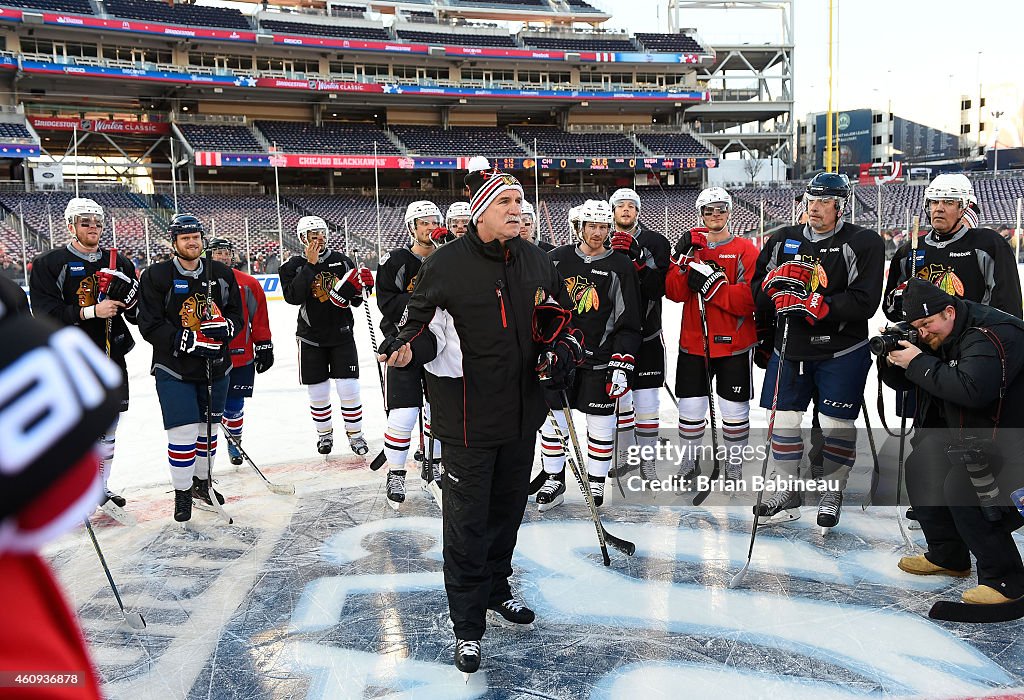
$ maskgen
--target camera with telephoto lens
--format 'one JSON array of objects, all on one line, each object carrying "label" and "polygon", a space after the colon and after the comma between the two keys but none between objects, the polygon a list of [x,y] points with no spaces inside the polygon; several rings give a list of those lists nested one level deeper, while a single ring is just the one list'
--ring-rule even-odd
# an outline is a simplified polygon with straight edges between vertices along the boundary
[{"label": "camera with telephoto lens", "polygon": [[887,354],[892,351],[901,349],[899,341],[906,341],[913,345],[917,345],[919,341],[919,332],[907,322],[901,322],[887,328],[879,335],[869,339],[869,350],[876,356]]}]

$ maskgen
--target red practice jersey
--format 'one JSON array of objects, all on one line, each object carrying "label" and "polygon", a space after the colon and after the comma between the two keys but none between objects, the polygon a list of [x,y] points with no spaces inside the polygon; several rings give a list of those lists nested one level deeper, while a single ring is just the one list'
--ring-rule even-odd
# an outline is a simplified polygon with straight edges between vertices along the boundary
[{"label": "red practice jersey", "polygon": [[[724,272],[728,280],[706,304],[710,354],[713,358],[735,355],[746,351],[757,342],[754,314],[755,305],[750,284],[759,252],[750,240],[733,236],[696,253],[696,259]],[[696,295],[689,287],[686,274],[677,264],[671,264],[666,277],[666,297],[671,300],[684,303],[679,345],[682,352],[703,356],[703,333]]]},{"label": "red practice jersey", "polygon": [[233,270],[240,292],[242,307],[243,326],[230,344],[232,367],[239,367],[251,363],[254,358],[254,343],[265,342],[271,340],[266,297],[261,285],[254,277],[237,269]]}]

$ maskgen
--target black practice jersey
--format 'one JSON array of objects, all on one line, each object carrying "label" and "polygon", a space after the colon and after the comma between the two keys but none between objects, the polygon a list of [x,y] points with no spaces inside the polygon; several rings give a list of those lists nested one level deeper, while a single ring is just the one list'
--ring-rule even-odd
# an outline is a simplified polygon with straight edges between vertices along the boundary
[{"label": "black practice jersey", "polygon": [[[232,323],[237,333],[242,327],[242,312],[239,288],[232,270],[219,262],[211,261],[211,281],[209,289],[205,279],[205,260],[200,259],[200,266],[194,271],[184,270],[176,257],[170,260],[154,264],[143,272],[140,282],[140,299],[138,305],[138,324],[143,337],[154,346],[151,372],[160,369],[183,381],[206,382],[206,359],[179,350],[180,334],[183,329],[199,331],[203,319],[218,312]],[[223,342],[221,356],[212,362],[212,377],[222,377],[231,370],[229,340]]]},{"label": "black practice jersey", "polygon": [[636,270],[629,258],[612,250],[606,250],[596,256],[587,256],[577,246],[565,245],[550,251],[549,256],[562,277],[572,303],[573,325],[583,332],[585,349],[587,354],[583,367],[590,369],[604,369],[613,353],[637,356],[641,340],[640,290]]},{"label": "black practice jersey", "polygon": [[409,246],[390,251],[382,258],[377,271],[376,286],[377,303],[382,315],[380,327],[385,336],[395,336],[400,326],[420,268],[424,258],[414,254]]},{"label": "black practice jersey", "polygon": [[[281,266],[279,273],[285,299],[288,303],[300,306],[298,315],[296,336],[302,342],[318,346],[333,346],[353,342],[353,315],[349,307],[339,307],[330,300],[329,293],[335,281],[342,278],[356,267],[351,259],[337,251],[326,251],[318,260],[317,265],[310,265],[303,256],[294,256]],[[362,297],[356,297],[351,303],[355,307],[362,303]]]},{"label": "black practice jersey", "polygon": [[[101,248],[96,253],[84,253],[69,245],[40,255],[33,262],[29,283],[33,313],[37,316],[50,317],[60,324],[78,326],[101,348],[105,349],[107,340],[107,320],[100,318],[82,320],[79,313],[82,308],[95,305],[100,299],[95,275],[97,271],[109,267],[110,251]],[[113,317],[110,328],[110,355],[115,361],[123,362],[123,358],[135,345],[125,321],[136,322],[137,311],[136,307]],[[137,276],[134,265],[123,255],[116,256],[116,269],[133,279]]]},{"label": "black practice jersey", "polygon": [[[984,228],[970,229],[964,227],[950,236],[941,236],[932,231],[919,239],[916,260],[913,265],[916,276],[930,281],[952,296],[988,305],[1017,317],[1022,318],[1021,286],[1013,250],[996,231]],[[911,244],[908,240],[897,250],[890,264],[883,302],[885,314],[890,321],[898,322],[903,320],[900,307],[891,292],[908,279],[911,272]]]}]

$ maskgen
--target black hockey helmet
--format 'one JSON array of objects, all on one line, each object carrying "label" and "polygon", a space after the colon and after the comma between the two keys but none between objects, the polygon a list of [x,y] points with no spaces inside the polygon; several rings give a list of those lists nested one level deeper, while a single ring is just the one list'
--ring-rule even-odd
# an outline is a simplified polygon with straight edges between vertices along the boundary
[{"label": "black hockey helmet", "polygon": [[233,243],[228,239],[220,237],[216,237],[209,240],[206,247],[210,250],[220,250],[220,249],[233,251]]},{"label": "black hockey helmet", "polygon": [[191,214],[177,214],[173,218],[168,229],[169,234],[173,242],[180,235],[195,233],[199,233],[205,235],[205,229],[203,225],[197,217]]},{"label": "black hockey helmet", "polygon": [[850,182],[846,175],[829,172],[823,172],[814,176],[807,185],[806,194],[810,195],[817,198],[824,197],[833,197],[845,199],[849,198],[852,192]]}]

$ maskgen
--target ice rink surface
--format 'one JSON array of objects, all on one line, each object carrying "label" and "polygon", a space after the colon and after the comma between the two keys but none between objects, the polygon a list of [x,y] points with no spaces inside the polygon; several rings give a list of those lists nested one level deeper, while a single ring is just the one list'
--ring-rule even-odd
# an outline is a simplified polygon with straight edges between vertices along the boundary
[{"label": "ice rink surface", "polygon": [[[131,407],[120,423],[111,486],[126,497],[139,525],[128,529],[99,514],[92,519],[127,608],[144,614],[147,630],[132,633],[120,624],[120,614],[84,530],[69,534],[46,550],[82,622],[109,695],[114,698],[688,698],[1024,697],[1024,622],[967,626],[930,621],[926,612],[936,599],[956,599],[975,579],[922,578],[903,573],[895,565],[905,550],[893,507],[859,507],[872,467],[867,442],[861,430],[857,463],[839,527],[824,538],[815,526],[813,504],[793,523],[760,532],[744,588],[730,591],[726,584],[746,561],[751,519],[749,502],[715,493],[698,509],[668,497],[623,502],[612,485],[602,513],[608,531],[637,543],[634,558],[611,551],[611,567],[602,566],[593,525],[570,476],[566,504],[542,515],[529,505],[516,552],[514,587],[539,618],[530,631],[488,626],[481,669],[467,685],[452,664],[453,644],[441,574],[439,512],[410,467],[407,502],[397,514],[385,505],[383,471],[374,473],[340,441],[329,459],[317,455],[305,388],[298,385],[294,340],[295,308],[276,300],[269,305],[277,364],[256,380],[256,396],[246,402],[244,446],[271,481],[296,485],[296,496],[272,495],[249,466],[231,467],[222,446],[214,471],[236,524],[224,525],[214,514],[195,510],[191,533],[173,522],[165,437],[150,371],[150,347],[142,339],[129,357]],[[381,449],[385,420],[364,310],[356,309],[356,339],[360,352],[365,423],[371,458]],[[666,301],[665,332],[672,378],[681,307]],[[672,434],[677,416],[666,392],[662,392],[662,432]],[[754,407],[754,428],[766,426],[765,411]],[[866,390],[869,408],[874,409],[874,372]],[[760,473],[760,463],[749,462],[744,474]]]}]

